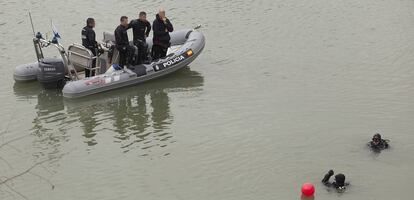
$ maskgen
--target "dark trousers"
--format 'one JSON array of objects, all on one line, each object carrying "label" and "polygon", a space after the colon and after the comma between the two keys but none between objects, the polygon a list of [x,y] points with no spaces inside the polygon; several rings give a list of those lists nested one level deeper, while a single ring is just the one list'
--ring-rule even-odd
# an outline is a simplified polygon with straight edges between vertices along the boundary
[{"label": "dark trousers", "polygon": [[145,41],[141,40],[136,40],[138,41],[134,41],[135,46],[138,48],[138,55],[137,64],[141,64],[148,59],[147,58],[148,45]]},{"label": "dark trousers", "polygon": [[120,58],[119,59],[119,65],[122,67],[126,66],[124,65],[132,64],[131,59],[132,58],[134,54],[134,50],[135,50],[133,47],[128,45],[129,46],[122,46],[118,48]]},{"label": "dark trousers", "polygon": [[[85,77],[88,77],[95,76],[95,70],[93,70],[85,69]],[[92,64],[92,66],[90,67],[95,68],[96,66],[96,59],[93,59]],[[89,49],[92,53],[95,57],[96,55],[96,49]]]},{"label": "dark trousers", "polygon": [[155,60],[161,58],[166,57],[167,52],[168,48],[169,47],[157,45],[154,44],[152,48],[152,56],[153,60]]}]

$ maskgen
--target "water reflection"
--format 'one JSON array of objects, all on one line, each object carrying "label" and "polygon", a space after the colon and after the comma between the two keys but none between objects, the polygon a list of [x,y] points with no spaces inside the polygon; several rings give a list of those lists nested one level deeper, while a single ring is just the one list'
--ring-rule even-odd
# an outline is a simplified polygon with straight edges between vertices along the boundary
[{"label": "water reflection", "polygon": [[80,129],[89,150],[101,142],[106,142],[107,135],[112,133],[113,142],[117,143],[122,149],[122,151],[127,152],[135,149],[139,149],[143,152],[142,155],[146,155],[148,149],[156,146],[162,148],[173,142],[170,127],[173,120],[173,115],[170,109],[170,94],[179,92],[184,93],[190,91],[192,92],[200,90],[204,80],[201,74],[186,68],[167,77],[136,86],[121,89],[84,98],[72,100],[64,99],[60,91],[41,90],[37,83],[29,84],[15,84],[14,91],[18,99],[30,99],[37,92],[36,118],[32,121],[34,125],[32,129],[39,138],[39,141],[49,140],[48,142],[55,145],[66,139],[66,132],[71,129]]},{"label": "water reflection", "polygon": [[15,82],[13,86],[13,90],[17,100],[29,100],[37,98],[41,90],[40,84],[37,82],[29,82],[25,83]]},{"label": "water reflection", "polygon": [[[61,92],[56,90],[40,90],[37,96],[37,104],[35,108],[36,112],[36,116],[32,122],[33,126],[31,130],[31,133],[35,138],[32,143],[32,153],[33,157],[39,162],[52,159],[55,161],[66,153],[62,151],[62,145],[66,143],[69,139],[69,135],[67,133],[67,129],[62,128],[62,123],[66,118],[64,111],[63,98]],[[57,162],[53,162],[49,164],[56,163]]]},{"label": "water reflection", "polygon": [[315,200],[314,195],[309,196],[301,195],[301,198],[299,199],[304,200],[314,200],[314,198]]},{"label": "water reflection", "polygon": [[[93,106],[95,115],[88,114],[87,112],[78,112],[81,118],[86,120],[80,120],[84,127],[88,127],[88,129],[83,128],[86,135],[95,135],[105,128],[113,129],[117,134],[114,136],[115,142],[120,143],[125,152],[129,151],[133,148],[135,143],[143,143],[139,146],[143,149],[147,149],[154,146],[165,146],[170,141],[166,141],[170,138],[169,126],[172,121],[172,116],[170,112],[170,105],[168,93],[168,87],[161,87],[151,88],[147,87],[137,88],[128,88],[130,91],[123,93],[116,97],[112,97],[114,101],[101,103],[97,101],[93,103],[100,106]],[[94,141],[95,136],[87,139]],[[102,122],[97,125],[96,121]],[[68,112],[72,111],[70,108]]]}]

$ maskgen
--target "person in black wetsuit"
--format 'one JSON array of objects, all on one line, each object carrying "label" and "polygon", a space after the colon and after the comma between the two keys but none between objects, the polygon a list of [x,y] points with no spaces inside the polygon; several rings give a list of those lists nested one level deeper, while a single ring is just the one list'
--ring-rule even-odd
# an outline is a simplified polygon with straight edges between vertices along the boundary
[{"label": "person in black wetsuit", "polygon": [[152,56],[153,60],[158,59],[166,56],[168,48],[169,46],[170,48],[170,37],[169,32],[173,32],[173,26],[168,18],[166,18],[165,11],[164,9],[160,9],[153,23],[153,39]]},{"label": "person in black wetsuit", "polygon": [[142,63],[147,61],[147,57],[148,45],[146,42],[146,38],[148,37],[151,30],[151,24],[147,21],[146,16],[146,12],[140,12],[139,14],[139,18],[131,21],[129,24],[129,28],[133,28],[133,40],[134,44],[138,49],[138,57],[137,64],[142,64]]},{"label": "person in black wetsuit", "polygon": [[381,150],[389,148],[388,141],[389,140],[382,139],[381,135],[378,133],[377,133],[373,136],[372,141],[369,142],[368,145],[372,150],[377,151],[381,151]]},{"label": "person in black wetsuit", "polygon": [[[92,18],[88,18],[86,21],[86,26],[82,29],[81,33],[82,41],[82,45],[86,48],[90,50],[94,56],[96,56],[98,52],[98,44],[96,40],[96,35],[94,30],[93,29],[95,26],[95,20]],[[93,70],[85,69],[85,77],[95,76],[95,71]],[[94,59],[92,65],[93,68],[97,67],[96,66],[96,59]]]},{"label": "person in black wetsuit", "polygon": [[122,67],[129,64],[133,64],[133,59],[134,51],[135,51],[134,47],[129,44],[129,41],[127,32],[129,24],[128,23],[128,17],[124,16],[123,15],[120,19],[120,23],[121,23],[116,29],[114,33],[115,33],[116,47],[119,52],[119,57],[120,55],[119,61],[119,65]]},{"label": "person in black wetsuit", "polygon": [[332,182],[329,182],[330,177],[334,175],[334,171],[333,170],[329,170],[327,174],[325,174],[324,179],[323,177],[322,182],[325,186],[334,188],[339,192],[343,192],[349,184],[345,182],[345,175],[340,173],[336,175],[335,176],[335,181],[331,183]]}]

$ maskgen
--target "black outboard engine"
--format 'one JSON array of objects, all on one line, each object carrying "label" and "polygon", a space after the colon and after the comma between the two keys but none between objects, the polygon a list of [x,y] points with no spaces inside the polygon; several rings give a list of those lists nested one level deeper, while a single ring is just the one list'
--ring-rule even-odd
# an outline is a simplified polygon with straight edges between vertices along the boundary
[{"label": "black outboard engine", "polygon": [[37,74],[37,79],[41,84],[44,88],[48,89],[57,88],[61,88],[64,86],[65,82],[65,70],[63,61],[61,59],[51,58],[44,58],[39,61],[39,70]]}]

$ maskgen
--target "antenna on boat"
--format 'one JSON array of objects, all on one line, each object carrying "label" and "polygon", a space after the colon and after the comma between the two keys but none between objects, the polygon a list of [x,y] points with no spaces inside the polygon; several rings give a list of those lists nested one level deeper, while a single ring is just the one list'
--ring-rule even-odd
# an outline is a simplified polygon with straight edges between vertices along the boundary
[{"label": "antenna on boat", "polygon": [[32,19],[31,12],[28,13],[29,15],[30,20],[33,33],[34,38],[36,36],[34,26]]}]

